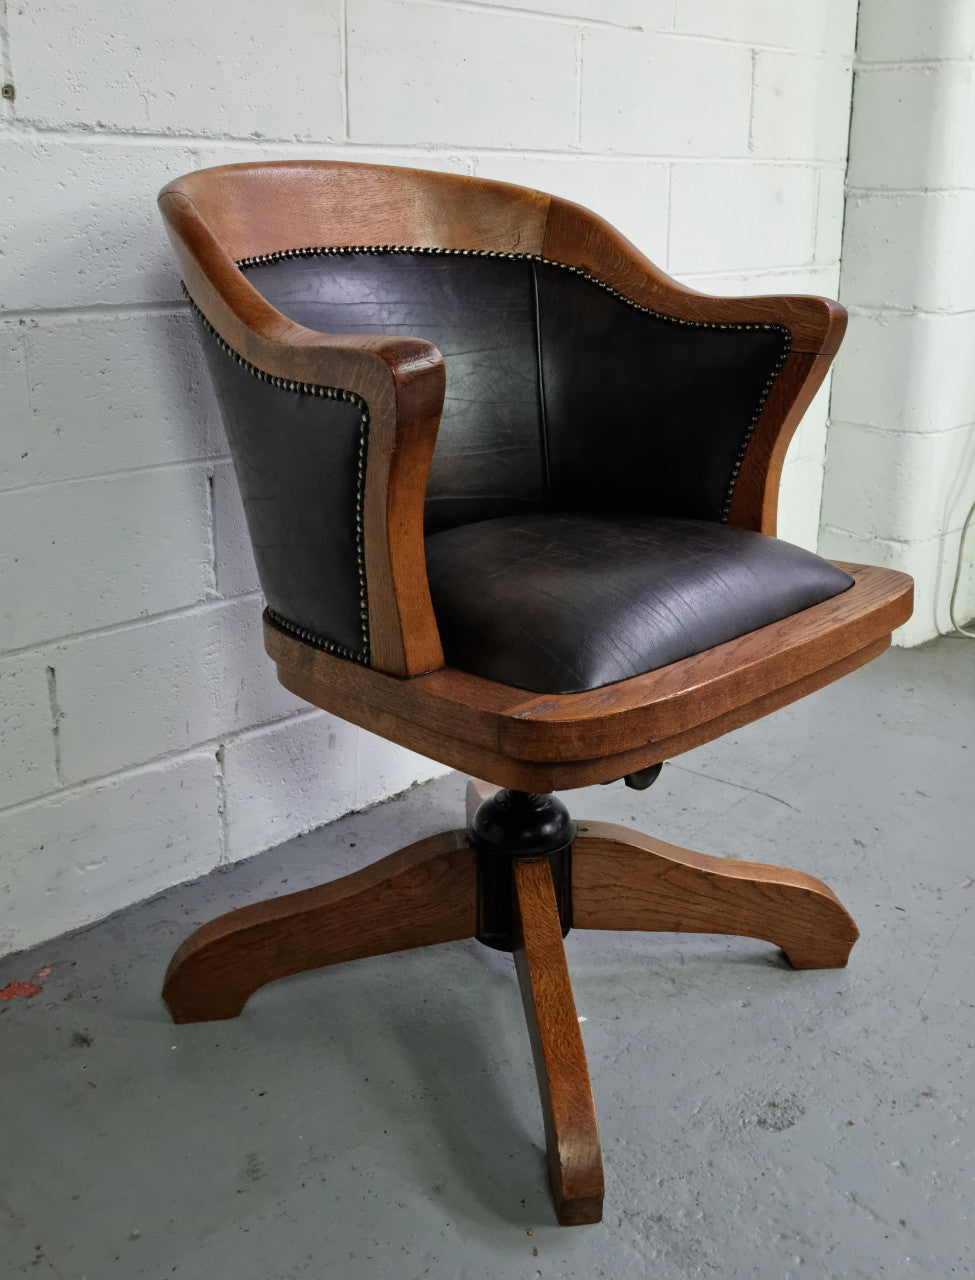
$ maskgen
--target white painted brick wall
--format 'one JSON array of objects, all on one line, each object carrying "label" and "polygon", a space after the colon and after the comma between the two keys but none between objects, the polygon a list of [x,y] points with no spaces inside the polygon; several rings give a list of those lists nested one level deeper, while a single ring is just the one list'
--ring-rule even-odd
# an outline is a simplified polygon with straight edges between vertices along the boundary
[{"label": "white painted brick wall", "polygon": [[259,580],[247,529],[243,505],[232,462],[218,462],[213,465],[213,519],[215,534],[215,565],[217,590],[220,595],[228,598],[260,590]]},{"label": "white painted brick wall", "polygon": [[817,0],[816,4],[803,0],[754,0],[750,3],[730,3],[726,0],[676,0],[676,25],[678,30],[715,39],[739,42],[759,48],[768,47],[815,54],[830,53],[848,60],[853,49],[858,9],[842,0]]},{"label": "white painted brick wall", "polygon": [[875,62],[927,59],[970,59],[975,56],[975,7],[963,0],[924,0],[923,4],[914,0],[871,0],[862,6],[859,18],[860,45],[865,59]]},{"label": "white painted brick wall", "polygon": [[229,740],[224,752],[227,842],[236,857],[246,857],[339,816],[357,806],[357,732],[350,724],[316,711],[282,725],[264,726]]},{"label": "white painted brick wall", "polygon": [[975,223],[975,190],[896,192],[867,191],[851,190],[847,203],[843,250],[843,292],[852,315],[872,310],[959,314],[969,310],[975,293],[975,259],[971,253],[972,228]]},{"label": "white painted brick wall", "polygon": [[[839,60],[763,50],[755,52],[750,153],[760,156],[845,162],[847,150],[852,72],[850,65]],[[810,110],[810,103],[817,103],[817,109]]]},{"label": "white painted brick wall", "polygon": [[179,882],[200,876],[219,865],[223,844],[218,807],[213,798],[218,791],[218,766],[213,752],[196,751],[168,761],[119,774],[90,786],[65,789],[44,798],[0,811],[0,890],[5,904],[0,920],[0,951],[7,952],[85,924]]},{"label": "white painted brick wall", "polygon": [[[554,191],[598,209],[660,264],[715,292],[836,291],[856,0],[492,0],[329,0],[297,10],[245,0],[232,13],[185,2],[95,8],[75,0],[9,2],[0,29],[0,69],[17,97],[0,102],[0,768],[0,951],[28,945],[408,787],[441,767],[306,707],[278,686],[261,649],[258,585],[224,437],[154,198],[168,177],[207,165],[259,158],[340,157],[480,174]],[[784,473],[782,533],[814,545],[820,502],[827,400],[820,396],[797,437]]]},{"label": "white painted brick wall", "polygon": [[[849,336],[837,362],[831,411],[833,420],[822,509],[822,549],[826,554],[886,564],[913,574],[918,582],[915,615],[894,639],[912,645],[951,628],[948,606],[965,516],[975,498],[975,259],[971,233],[975,220],[975,8],[969,0],[934,0],[921,6],[908,0],[862,0],[848,171],[848,194],[840,297],[851,312]],[[975,538],[969,537],[959,596],[959,622],[975,615]]]},{"label": "white painted brick wall", "polygon": [[175,465],[5,492],[0,507],[0,543],[4,558],[3,596],[0,602],[0,646],[8,650],[154,613],[161,613],[191,605],[204,597],[212,583],[206,475],[201,467]]},{"label": "white painted brick wall", "polygon": [[60,715],[60,754],[63,779],[70,784],[106,774],[307,709],[307,705],[278,684],[273,665],[264,658],[260,623],[261,601],[252,595],[133,625],[88,635],[44,650],[46,662],[56,671],[56,692]]},{"label": "white painted brick wall", "polygon": [[876,66],[864,60],[858,74],[856,108],[851,124],[849,182],[853,189],[948,190],[975,186],[975,147],[969,142],[975,122],[975,65],[971,62],[940,61]]},{"label": "white painted brick wall", "polygon": [[[644,33],[596,27],[585,31],[582,46],[580,142],[585,150],[684,157],[747,156],[752,88],[752,54],[748,46],[705,42],[651,32]],[[687,90],[694,84],[695,110],[688,110]]]},{"label": "white painted brick wall", "polygon": [[4,743],[3,767],[0,773],[0,807],[11,805],[35,795],[54,792],[60,785],[56,763],[56,748],[46,665],[27,654],[0,659],[0,741]]},{"label": "white painted brick wall", "polygon": [[0,443],[0,471],[7,484],[37,484],[210,457],[227,449],[202,355],[193,341],[189,316],[182,312],[130,312],[49,318],[31,317],[21,331],[23,399],[8,419]]},{"label": "white painted brick wall", "polygon": [[813,260],[815,250],[817,173],[808,165],[777,166],[764,163],[709,163],[674,167],[671,196],[670,269],[681,276],[695,272],[739,271],[744,267],[758,272],[788,265],[803,265]]},{"label": "white painted brick wall", "polygon": [[270,9],[265,0],[235,0],[231,14],[220,5],[202,5],[193,0],[170,0],[165,4],[138,3],[127,12],[111,4],[91,6],[86,0],[33,0],[7,8],[13,64],[18,77],[17,117],[39,125],[108,129],[118,133],[230,134],[253,138],[291,136],[310,141],[342,138],[342,6],[328,2],[304,5],[290,17]]}]

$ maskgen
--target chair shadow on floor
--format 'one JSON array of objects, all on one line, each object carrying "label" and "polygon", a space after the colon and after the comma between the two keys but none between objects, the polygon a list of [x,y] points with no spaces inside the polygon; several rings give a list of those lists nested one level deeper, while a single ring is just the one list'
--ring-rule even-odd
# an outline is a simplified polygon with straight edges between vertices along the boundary
[{"label": "chair shadow on floor", "polygon": [[277,1039],[265,1020],[297,1030],[288,1034],[286,1076],[277,1080],[278,1091],[288,1077],[307,1140],[335,1159],[364,1146],[373,1148],[370,1162],[380,1167],[386,1146],[391,1170],[404,1161],[412,1167],[403,1188],[423,1188],[430,1200],[442,1200],[446,1219],[461,1215],[467,1224],[543,1222],[551,1216],[544,1184],[544,1136],[537,1118],[530,1044],[524,1030],[517,981],[511,959],[490,953],[470,941],[430,949],[388,955],[289,978],[255,993],[241,1018],[220,1026],[225,1034],[250,1025],[253,1052]]}]

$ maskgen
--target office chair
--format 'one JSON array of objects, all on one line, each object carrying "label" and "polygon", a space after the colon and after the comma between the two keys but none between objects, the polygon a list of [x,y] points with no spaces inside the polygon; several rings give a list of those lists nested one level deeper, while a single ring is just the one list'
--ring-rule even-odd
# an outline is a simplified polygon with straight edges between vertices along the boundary
[{"label": "office chair", "polygon": [[796,969],[843,966],[858,935],[854,922],[825,884],[801,872],[690,852],[613,824],[573,821],[553,791],[619,780],[649,786],[663,762],[809,694],[879,655],[911,611],[911,579],[883,568],[831,563],[774,537],[778,485],[787,444],[841,343],[846,313],[837,303],[814,297],[711,298],[673,282],[600,217],[565,200],[504,183],[386,166],[292,161],[222,166],[170,182],[159,197],[223,412],[264,596],[265,646],[284,686],[310,703],[471,776],[467,828],[431,836],[342,879],[234,911],[198,929],[175,953],[163,993],[177,1023],[237,1016],[256,988],[287,975],[337,962],[470,937],[514,954],[536,1064],[556,1214],[563,1225],[599,1221],[603,1195],[601,1154],[589,1078],[562,943],[569,928],[738,934],[776,943]]}]

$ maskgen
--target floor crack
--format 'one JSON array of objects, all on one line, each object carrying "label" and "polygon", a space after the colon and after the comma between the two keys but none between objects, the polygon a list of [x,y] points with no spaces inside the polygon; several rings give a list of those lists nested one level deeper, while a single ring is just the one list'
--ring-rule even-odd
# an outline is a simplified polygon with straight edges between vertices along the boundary
[{"label": "floor crack", "polygon": [[702,777],[708,780],[717,782],[728,786],[771,799],[798,813],[796,806],[773,794],[760,789],[718,778],[700,771],[692,770],[682,765],[674,765],[671,761],[671,767],[695,776]]}]

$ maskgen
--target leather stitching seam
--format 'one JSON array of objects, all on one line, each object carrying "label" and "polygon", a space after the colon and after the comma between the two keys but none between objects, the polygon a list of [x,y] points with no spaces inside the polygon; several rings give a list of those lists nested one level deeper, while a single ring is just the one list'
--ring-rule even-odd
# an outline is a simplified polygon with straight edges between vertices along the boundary
[{"label": "leather stitching seam", "polygon": [[256,367],[237,352],[222,338],[191,297],[184,284],[183,291],[196,315],[222,351],[233,358],[242,369],[276,389],[350,403],[360,411],[355,502],[355,536],[359,590],[362,649],[354,650],[288,620],[268,606],[266,611],[269,618],[278,626],[317,648],[365,665],[369,665],[369,649],[370,645],[363,520],[369,421],[368,405],[358,394],[348,390],[280,378]]}]

